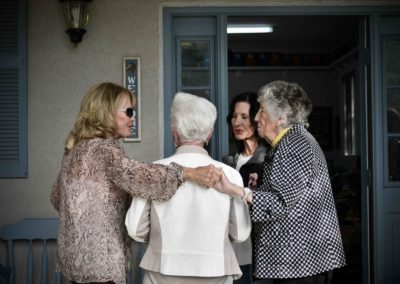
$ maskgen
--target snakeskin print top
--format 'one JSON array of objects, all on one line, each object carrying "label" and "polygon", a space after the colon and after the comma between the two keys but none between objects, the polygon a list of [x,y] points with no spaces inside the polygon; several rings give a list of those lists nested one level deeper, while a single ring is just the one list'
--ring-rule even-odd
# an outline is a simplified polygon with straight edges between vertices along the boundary
[{"label": "snakeskin print top", "polygon": [[180,183],[178,174],[183,168],[175,163],[168,166],[138,162],[128,158],[118,140],[96,138],[81,141],[69,152],[64,154],[60,171],[51,191],[51,202],[60,215],[60,224],[57,245],[57,270],[70,280],[78,282],[98,282],[113,281],[117,283],[125,283],[126,273],[129,267],[130,242],[124,223],[125,215],[130,204],[130,196],[134,196],[159,201],[167,200],[174,195]]}]

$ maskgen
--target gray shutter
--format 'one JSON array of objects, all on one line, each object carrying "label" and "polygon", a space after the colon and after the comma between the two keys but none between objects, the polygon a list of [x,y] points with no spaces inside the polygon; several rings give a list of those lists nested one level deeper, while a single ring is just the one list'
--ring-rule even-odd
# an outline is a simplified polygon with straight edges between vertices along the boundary
[{"label": "gray shutter", "polygon": [[0,5],[0,177],[27,177],[27,91],[26,37],[27,39],[26,24],[26,0],[1,0]]}]

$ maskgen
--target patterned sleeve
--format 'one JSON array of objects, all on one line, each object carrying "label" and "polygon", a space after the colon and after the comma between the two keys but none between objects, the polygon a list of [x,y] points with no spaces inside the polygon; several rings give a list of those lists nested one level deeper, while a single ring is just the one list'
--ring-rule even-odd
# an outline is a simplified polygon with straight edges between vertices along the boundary
[{"label": "patterned sleeve", "polygon": [[263,191],[262,188],[265,185],[261,185],[260,191],[253,191],[253,204],[250,211],[252,222],[261,222],[279,219],[285,217],[294,207],[306,188],[311,175],[312,157],[311,151],[304,150],[300,153],[295,151],[290,151],[284,154],[280,154],[274,158],[271,175],[269,179],[271,183],[271,191]]},{"label": "patterned sleeve", "polygon": [[[60,206],[60,186],[61,172],[61,168],[54,183],[53,184],[51,193],[50,198],[50,200],[54,208],[59,212]],[[66,154],[64,154],[62,164],[64,163],[64,160],[66,156]]]},{"label": "patterned sleeve", "polygon": [[54,208],[59,212],[60,206],[60,172],[57,177],[55,182],[53,184],[51,193],[50,198],[50,200]]},{"label": "patterned sleeve", "polygon": [[175,193],[177,189],[182,182],[181,174],[183,169],[180,165],[173,163],[167,166],[163,165],[139,162],[131,159],[127,156],[118,142],[107,144],[106,149],[110,154],[110,158],[108,162],[108,171],[109,179],[118,187],[136,197],[158,201],[165,201],[170,199]]}]

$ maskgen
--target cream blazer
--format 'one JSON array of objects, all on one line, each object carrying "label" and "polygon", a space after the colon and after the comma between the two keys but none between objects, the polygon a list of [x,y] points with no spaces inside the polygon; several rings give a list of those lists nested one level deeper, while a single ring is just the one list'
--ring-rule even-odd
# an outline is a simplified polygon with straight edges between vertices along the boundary
[{"label": "cream blazer", "polygon": [[[247,203],[239,198],[234,198],[210,188],[206,188],[194,183],[185,181],[179,188],[176,194],[168,202],[158,202],[138,198],[134,198],[126,216],[125,224],[129,235],[138,242],[150,241],[140,265],[144,269],[160,273],[165,275],[207,277],[214,277],[232,275],[234,279],[240,278],[241,272],[231,242],[243,242],[248,238],[251,230],[251,225]],[[194,167],[212,164],[222,169],[229,180],[236,185],[243,186],[242,178],[236,170],[220,162],[213,160],[203,148],[194,146],[180,146],[172,157],[155,162],[166,165],[174,162],[186,167]]]}]

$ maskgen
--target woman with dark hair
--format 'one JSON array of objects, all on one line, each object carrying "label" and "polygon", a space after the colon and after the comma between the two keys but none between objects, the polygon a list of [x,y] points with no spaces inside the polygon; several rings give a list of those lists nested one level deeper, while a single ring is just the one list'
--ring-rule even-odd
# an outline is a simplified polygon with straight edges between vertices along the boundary
[{"label": "woman with dark hair", "polygon": [[[257,101],[257,94],[252,92],[246,92],[238,95],[233,99],[230,105],[230,111],[227,117],[227,121],[233,138],[237,146],[237,153],[223,157],[223,162],[239,171],[243,179],[244,186],[253,189],[257,188],[261,182],[264,158],[266,152],[266,148],[265,144],[258,134],[255,119],[256,114],[259,108],[259,104]],[[252,253],[251,238],[243,243],[238,244],[234,244],[234,249],[240,265],[244,275],[234,283],[251,283],[251,271]]]},{"label": "woman with dark hair", "polygon": [[[264,160],[264,156],[266,152],[266,144],[260,137],[257,132],[257,125],[255,121],[255,117],[259,109],[259,104],[257,101],[257,94],[252,92],[246,92],[238,95],[233,99],[230,105],[230,111],[227,117],[227,122],[229,126],[231,134],[237,147],[237,153],[223,157],[224,162],[240,171],[246,187],[252,188],[256,188],[261,180],[262,170],[262,165]],[[254,180],[254,175],[250,174],[255,172],[258,174],[258,179]]]}]

